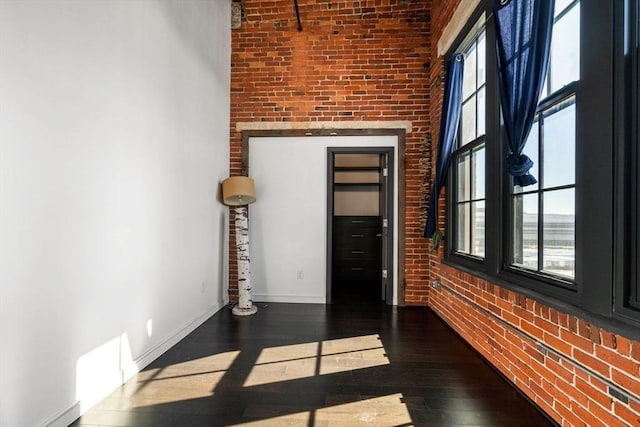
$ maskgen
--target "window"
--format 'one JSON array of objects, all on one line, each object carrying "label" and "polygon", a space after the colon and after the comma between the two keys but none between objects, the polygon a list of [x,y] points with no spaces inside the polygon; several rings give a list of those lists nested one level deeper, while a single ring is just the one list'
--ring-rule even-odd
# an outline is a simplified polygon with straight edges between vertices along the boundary
[{"label": "window", "polygon": [[538,184],[526,187],[513,186],[512,191],[512,228],[513,232],[511,240],[513,246],[512,265],[541,273],[574,279],[575,273],[575,96],[570,96],[547,108],[541,110],[528,139],[527,147],[529,156],[535,163],[533,173],[538,179]]},{"label": "window", "polygon": [[579,2],[563,0],[555,2],[553,33],[550,51],[549,71],[542,93],[536,120],[527,141],[525,151],[534,162],[533,175],[538,178],[538,183],[527,187],[511,186],[511,256],[510,265],[537,273],[571,281],[575,280],[575,226],[576,222],[575,195],[576,178],[575,171],[576,133],[575,82],[579,80],[580,27]]},{"label": "window", "polygon": [[633,129],[632,133],[633,145],[632,151],[635,162],[633,170],[633,175],[634,179],[632,185],[634,188],[633,208],[634,216],[632,223],[632,233],[634,240],[634,250],[632,251],[634,263],[634,275],[631,286],[624,292],[626,299],[622,302],[625,306],[636,310],[640,310],[640,263],[637,258],[640,253],[640,231],[638,225],[640,221],[640,207],[639,203],[640,199],[640,84],[638,84],[640,77],[640,24],[638,20],[640,17],[640,1],[636,0],[633,5],[630,15],[633,15],[632,26],[630,33],[630,41],[632,64],[631,81],[629,85],[633,88],[632,106],[632,116],[634,119],[632,125]]},{"label": "window", "polygon": [[[619,184],[626,189],[619,194],[629,194],[630,198],[618,197],[617,206],[622,215],[617,216],[619,226],[617,231],[618,243],[618,253],[627,255],[618,257],[617,273],[618,279],[616,310],[623,316],[637,316],[640,310],[640,145],[640,0],[634,0],[629,2],[625,28],[626,44],[621,56],[624,62],[620,68],[625,72],[620,78],[625,81],[619,99],[624,99],[623,104],[617,103],[619,110],[627,113],[619,115],[618,128],[625,131],[619,133],[620,145],[625,148],[620,151]],[[632,158],[631,162],[625,160]]]},{"label": "window", "polygon": [[456,51],[465,53],[463,100],[458,143],[449,172],[447,186],[446,263],[557,307],[577,306],[576,314],[585,312],[635,326],[640,325],[640,165],[640,0],[602,1],[556,0],[549,69],[533,125],[523,152],[535,162],[531,173],[539,183],[524,187],[514,186],[505,161],[509,152],[500,114],[496,64],[496,38],[492,13],[493,0],[481,0],[480,8],[459,37]]},{"label": "window", "polygon": [[463,52],[465,57],[462,92],[462,108],[458,135],[457,148],[453,156],[453,163],[455,171],[455,231],[454,250],[458,253],[480,258],[484,257],[485,251],[485,156],[486,66],[486,38],[484,28],[474,29],[475,37],[468,43],[468,47]]}]

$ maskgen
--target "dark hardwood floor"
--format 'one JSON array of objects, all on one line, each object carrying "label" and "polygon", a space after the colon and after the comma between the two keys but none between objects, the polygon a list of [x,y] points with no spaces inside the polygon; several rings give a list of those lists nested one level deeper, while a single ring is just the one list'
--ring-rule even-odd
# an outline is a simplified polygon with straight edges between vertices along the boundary
[{"label": "dark hardwood floor", "polygon": [[343,293],[332,305],[258,303],[258,313],[250,317],[235,317],[225,308],[78,420],[72,426],[316,426],[475,426],[541,427],[553,425],[499,376],[455,335],[428,309],[415,307],[394,308],[367,298],[349,298]]}]

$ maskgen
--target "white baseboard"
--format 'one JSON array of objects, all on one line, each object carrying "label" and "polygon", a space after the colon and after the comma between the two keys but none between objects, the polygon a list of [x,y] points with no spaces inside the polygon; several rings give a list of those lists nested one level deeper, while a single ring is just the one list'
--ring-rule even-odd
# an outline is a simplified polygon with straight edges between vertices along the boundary
[{"label": "white baseboard", "polygon": [[326,304],[326,298],[324,295],[320,296],[309,296],[285,295],[263,294],[254,294],[252,295],[252,299],[257,305],[261,302],[286,303],[305,303],[322,304]]},{"label": "white baseboard", "polygon": [[[168,336],[166,339],[154,347],[145,352],[130,364],[130,368],[123,371],[121,385],[138,373],[201,325],[212,316],[222,309],[225,305],[216,304],[203,314]],[[80,409],[84,406],[93,406],[92,404],[86,405],[82,402],[77,401],[69,407],[50,417],[39,425],[39,427],[66,427],[73,422],[85,412]],[[96,404],[100,401],[109,396],[114,390],[110,390],[104,392],[98,401],[92,403]]]}]

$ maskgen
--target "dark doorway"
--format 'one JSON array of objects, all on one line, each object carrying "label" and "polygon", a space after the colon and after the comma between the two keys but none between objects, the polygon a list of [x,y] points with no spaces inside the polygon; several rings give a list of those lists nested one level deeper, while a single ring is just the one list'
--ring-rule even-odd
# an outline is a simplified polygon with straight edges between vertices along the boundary
[{"label": "dark doorway", "polygon": [[383,301],[389,304],[393,303],[393,159],[394,150],[390,147],[360,148],[328,147],[328,232],[329,236],[328,259],[328,301]]}]

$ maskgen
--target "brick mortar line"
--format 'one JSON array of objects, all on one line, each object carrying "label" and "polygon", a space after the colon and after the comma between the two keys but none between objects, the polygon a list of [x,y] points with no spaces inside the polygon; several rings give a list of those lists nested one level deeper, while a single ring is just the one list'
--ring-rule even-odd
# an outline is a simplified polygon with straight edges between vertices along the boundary
[{"label": "brick mortar line", "polygon": [[[607,378],[553,349],[543,342],[523,331],[513,326],[489,311],[467,298],[461,295],[453,289],[445,284],[441,283],[441,288],[445,290],[458,299],[467,303],[491,318],[498,323],[502,325],[516,334],[529,340],[535,343],[546,351],[566,361],[571,365],[585,373],[596,378],[606,384],[609,389],[612,389],[640,405],[640,398],[626,390],[613,383]],[[619,398],[612,396],[610,391],[608,391],[609,396],[623,403]]]}]

